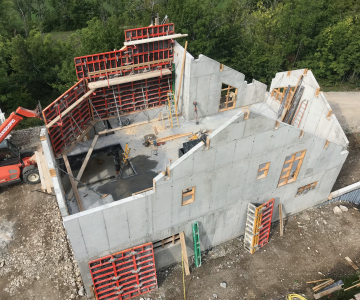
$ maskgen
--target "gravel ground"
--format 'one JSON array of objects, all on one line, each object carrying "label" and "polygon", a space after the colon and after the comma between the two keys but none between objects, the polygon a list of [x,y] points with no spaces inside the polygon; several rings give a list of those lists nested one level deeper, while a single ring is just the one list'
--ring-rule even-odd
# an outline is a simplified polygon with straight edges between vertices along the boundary
[{"label": "gravel ground", "polygon": [[35,188],[39,189],[40,185],[17,184],[1,190],[0,201],[0,299],[47,299],[51,300],[80,299],[78,293],[82,286],[82,280],[62,223],[61,216],[54,196],[34,191]]},{"label": "gravel ground", "polygon": [[[263,248],[251,255],[244,250],[242,238],[237,238],[221,245],[202,255],[202,264],[200,268],[194,268],[193,263],[190,269],[191,274],[185,277],[186,300],[193,300],[197,299],[206,300],[246,300],[250,299],[283,300],[290,292],[304,295],[309,299],[313,299],[311,287],[315,286],[305,282],[327,278],[331,278],[337,281],[341,279],[345,282],[344,288],[351,286],[353,281],[357,280],[359,275],[346,261],[344,257],[348,256],[360,267],[359,239],[360,213],[357,207],[351,203],[330,203],[323,207],[309,209],[295,216],[289,217],[285,222],[284,237],[279,236],[279,223],[273,223],[269,243]],[[183,277],[181,264],[177,264],[172,267],[158,273],[159,288],[150,293],[143,295],[142,298],[174,300],[184,299],[183,292]],[[331,300],[348,300],[356,294],[360,292],[360,288],[355,288],[345,293],[332,293]],[[333,208],[339,204],[347,207],[349,211],[334,215]],[[220,283],[226,283],[226,288],[222,287]]]}]

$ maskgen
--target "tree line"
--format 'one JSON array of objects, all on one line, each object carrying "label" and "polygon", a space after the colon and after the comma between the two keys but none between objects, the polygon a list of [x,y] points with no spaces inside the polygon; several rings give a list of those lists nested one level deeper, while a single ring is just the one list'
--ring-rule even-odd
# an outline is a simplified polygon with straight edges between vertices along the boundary
[{"label": "tree line", "polygon": [[[0,0],[0,108],[8,114],[19,106],[34,109],[39,100],[44,108],[76,82],[73,57],[118,49],[123,46],[125,29],[149,25],[151,18],[158,14],[161,20],[167,14],[169,21],[175,23],[175,32],[188,34],[188,51],[195,57],[200,54],[206,55],[245,74],[248,81],[254,78],[269,85],[276,72],[300,68],[310,68],[317,78],[323,79],[329,85],[347,82],[360,86],[359,78],[360,70],[360,0],[160,0]],[[66,39],[56,38],[55,32],[73,32]],[[36,125],[36,120],[27,120],[22,126]]]}]

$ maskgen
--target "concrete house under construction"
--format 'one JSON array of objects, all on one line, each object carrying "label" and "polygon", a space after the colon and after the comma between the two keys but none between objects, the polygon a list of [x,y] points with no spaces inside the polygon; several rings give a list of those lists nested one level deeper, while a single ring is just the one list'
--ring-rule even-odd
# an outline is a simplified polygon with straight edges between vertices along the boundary
[{"label": "concrete house under construction", "polygon": [[[276,73],[268,92],[266,85],[254,80],[248,84],[243,74],[203,55],[195,58],[174,40],[187,35],[176,34],[174,24],[163,24],[148,27],[126,30],[124,47],[120,50],[74,58],[79,82],[42,111],[47,127],[41,133],[42,144],[65,227],[81,272],[88,294],[93,290],[99,299],[127,299],[147,292],[157,286],[156,271],[181,260],[181,250],[199,260],[198,252],[245,234],[250,202],[257,207],[272,200],[269,222],[279,220],[278,207],[282,203],[283,214],[293,214],[326,200],[348,154],[348,141],[311,71],[306,69]],[[255,250],[261,243],[249,243],[249,250]]]}]

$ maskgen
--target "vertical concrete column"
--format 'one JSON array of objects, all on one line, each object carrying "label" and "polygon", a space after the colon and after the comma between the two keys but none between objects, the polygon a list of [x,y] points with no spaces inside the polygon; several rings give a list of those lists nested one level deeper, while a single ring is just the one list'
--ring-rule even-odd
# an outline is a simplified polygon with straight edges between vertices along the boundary
[{"label": "vertical concrete column", "polygon": [[62,217],[69,216],[65,202],[65,197],[64,192],[61,185],[59,173],[55,166],[55,161],[51,147],[49,137],[46,128],[42,128],[40,133],[40,137],[41,143],[46,161],[50,174],[54,189],[59,208],[61,213]]}]

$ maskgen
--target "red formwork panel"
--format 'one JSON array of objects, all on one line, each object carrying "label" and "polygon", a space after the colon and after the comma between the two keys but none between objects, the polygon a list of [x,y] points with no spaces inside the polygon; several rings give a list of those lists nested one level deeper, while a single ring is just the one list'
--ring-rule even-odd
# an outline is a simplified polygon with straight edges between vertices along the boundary
[{"label": "red formwork panel", "polygon": [[264,246],[268,243],[270,233],[272,217],[273,213],[274,205],[274,198],[273,198],[262,205],[261,225],[260,226],[259,237],[258,244],[260,248]]},{"label": "red formwork panel", "polygon": [[[76,72],[78,79],[87,79],[91,82],[112,78],[115,76],[124,76],[136,74],[146,71],[156,70],[160,68],[166,68],[171,69],[173,57],[174,41],[172,40],[165,40],[161,41],[153,42],[132,46],[128,46],[123,50],[119,50],[74,58]],[[139,64],[145,64],[133,68],[129,68],[133,65],[137,65]],[[126,69],[117,69],[115,68],[126,67]]]},{"label": "red formwork panel", "polygon": [[151,38],[158,37],[166,35],[170,35],[175,33],[175,27],[173,23],[168,23],[170,24],[165,24],[139,28],[125,30],[125,39],[127,42],[137,40]]},{"label": "red formwork panel", "polygon": [[[135,74],[160,68],[171,68],[173,56],[174,41],[171,39],[128,46],[124,49],[84,56],[74,58],[76,72],[78,79],[88,79],[90,82],[112,78],[111,76],[125,76]],[[126,41],[163,36],[165,35],[174,34],[174,23],[148,27],[125,30]],[[132,65],[145,64],[145,65],[130,68]],[[127,67],[124,69],[118,70],[118,68]]]},{"label": "red formwork panel", "polygon": [[98,300],[120,300],[129,299],[143,294],[157,288],[157,280],[153,247],[153,243],[148,243],[113,254],[89,262],[90,273],[93,281],[94,291]]},{"label": "red formwork panel", "polygon": [[[91,120],[91,115],[88,101],[84,100],[66,115],[58,121],[58,123],[49,128],[48,131],[55,155],[57,156],[81,134],[83,130],[87,128]],[[68,90],[43,110],[43,115],[45,123],[47,124],[59,115],[87,92],[84,80],[81,80]]]},{"label": "red formwork panel", "polygon": [[96,90],[90,97],[92,104],[96,111],[94,111],[94,118],[98,118],[98,114],[102,119],[117,116],[117,108],[120,115],[127,114],[138,110],[142,110],[145,108],[144,97],[147,104],[147,108],[153,108],[167,104],[167,93],[172,90],[172,75],[170,74],[162,77],[157,77],[108,87],[104,87]]}]

